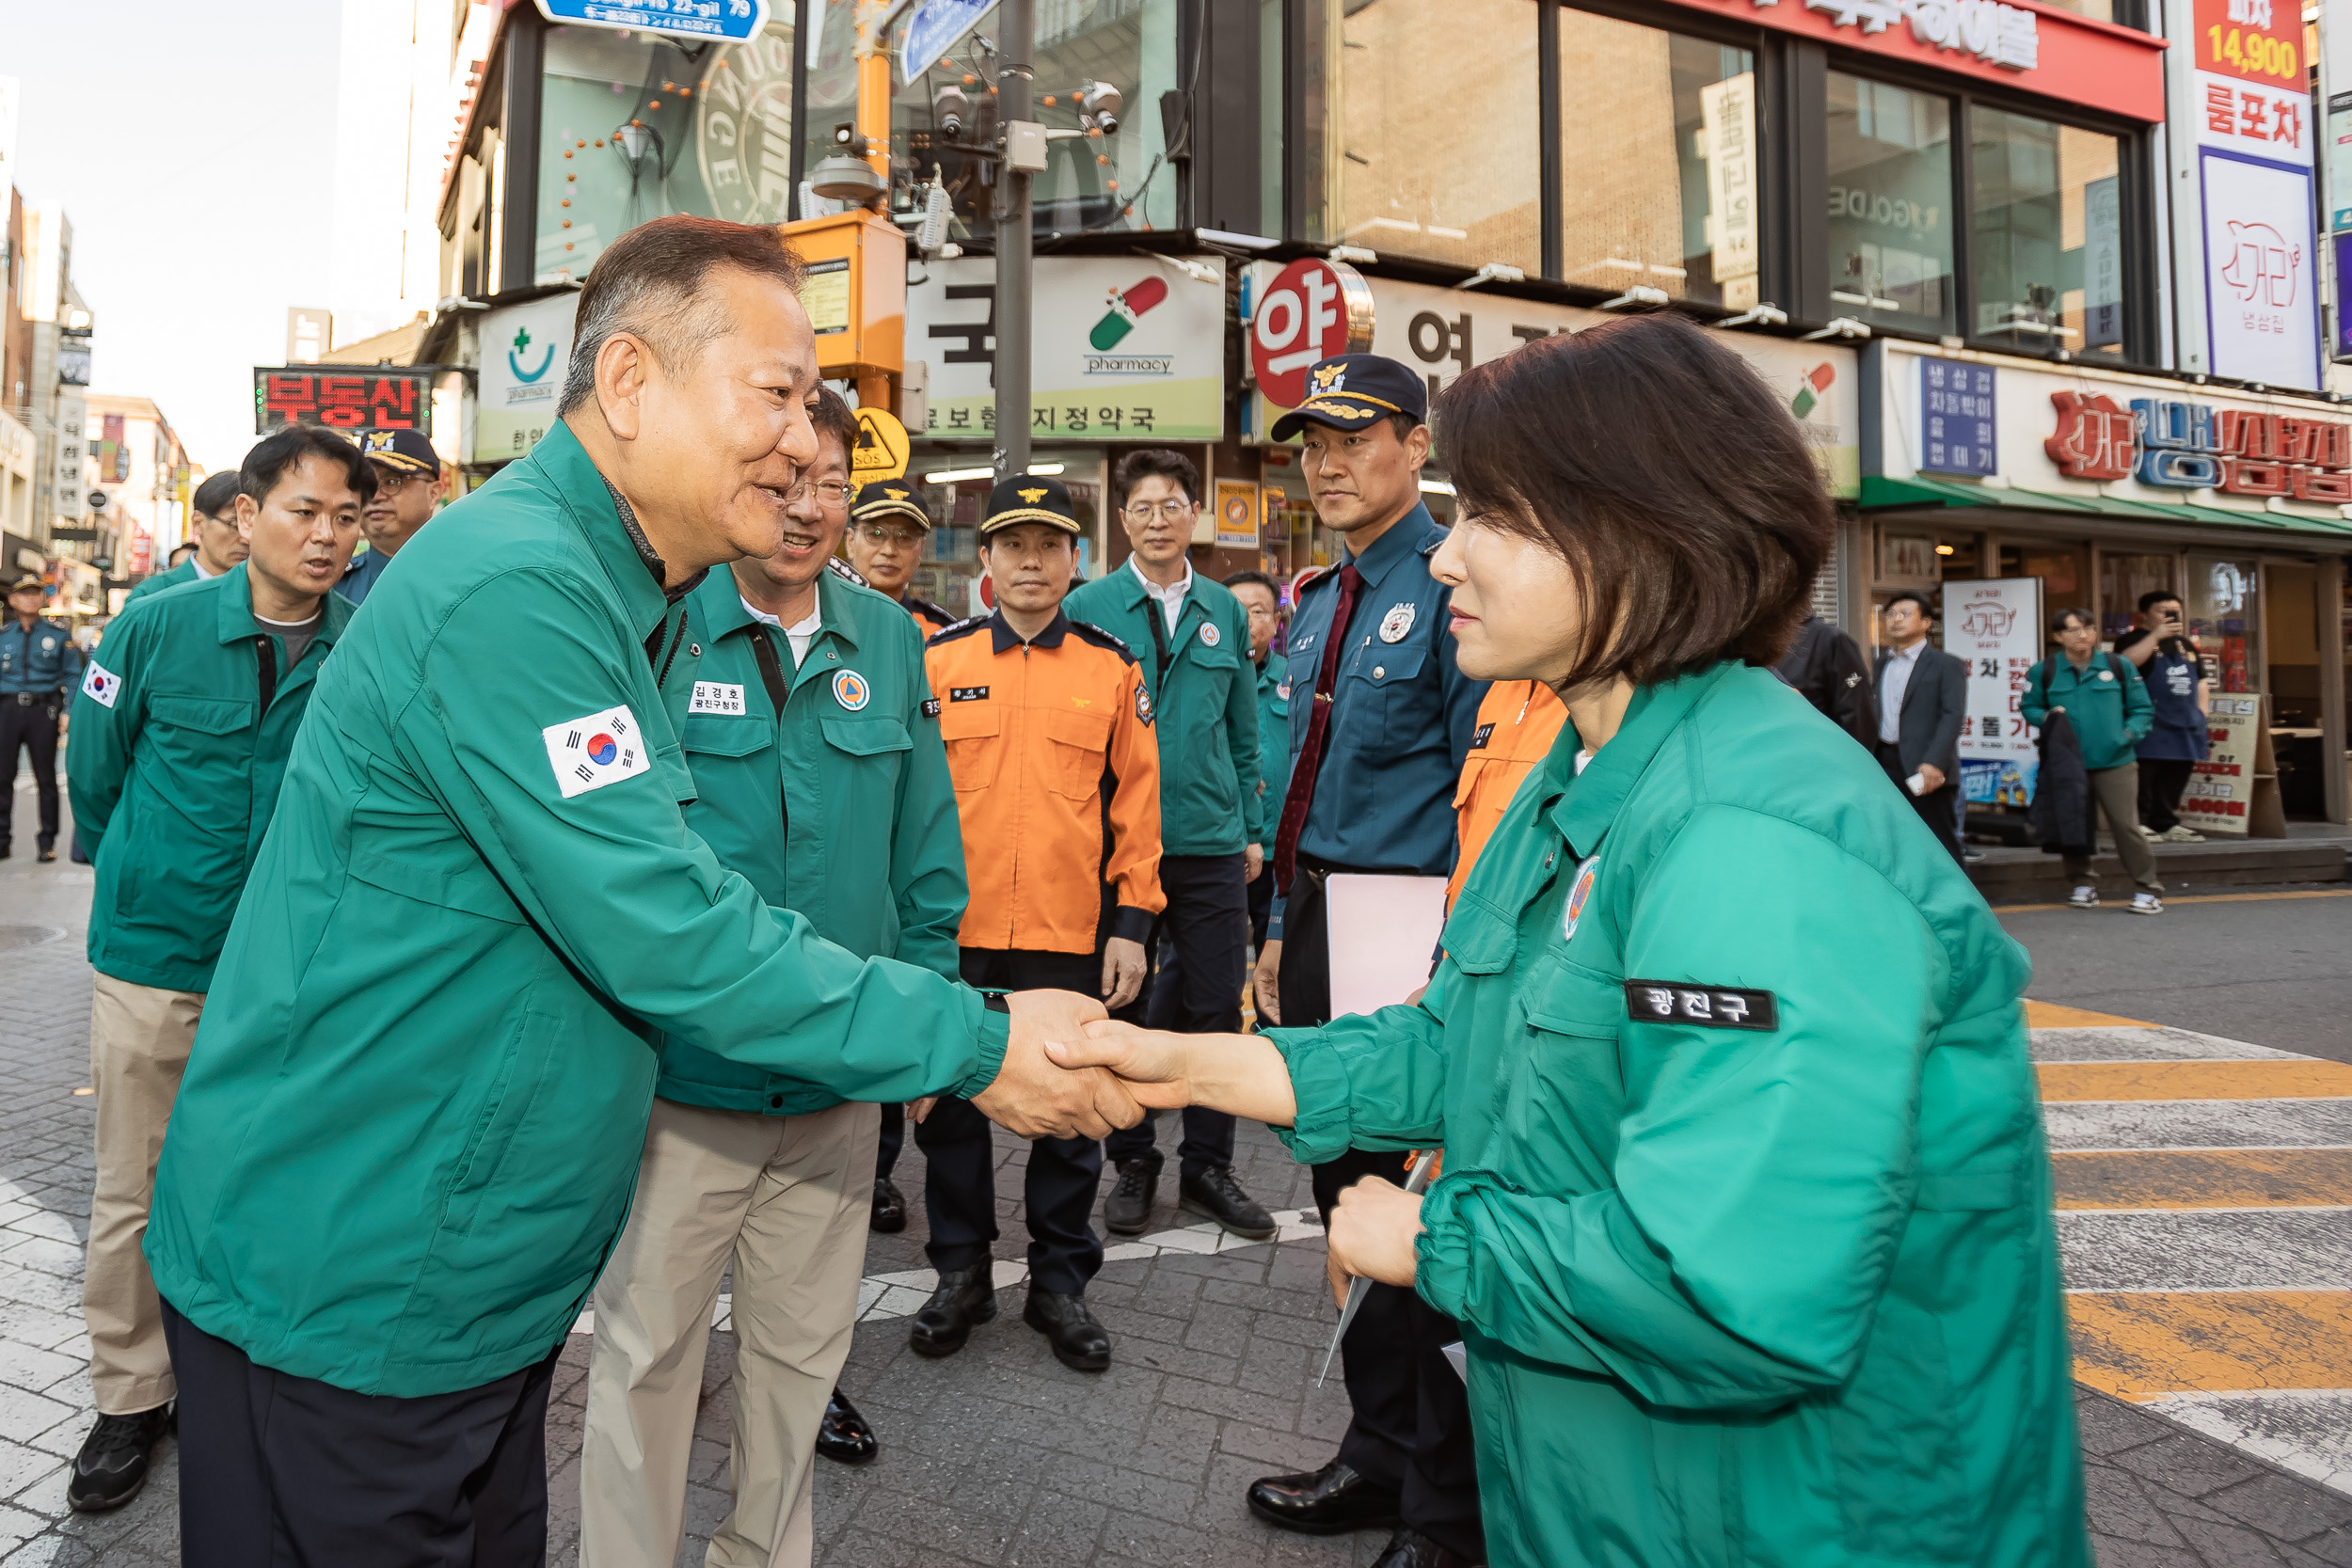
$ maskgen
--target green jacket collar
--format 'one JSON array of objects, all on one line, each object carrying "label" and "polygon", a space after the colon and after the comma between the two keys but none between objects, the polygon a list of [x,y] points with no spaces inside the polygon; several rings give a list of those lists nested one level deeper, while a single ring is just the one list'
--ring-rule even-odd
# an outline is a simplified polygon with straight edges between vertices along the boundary
[{"label": "green jacket collar", "polygon": [[1596,752],[1581,776],[1576,772],[1575,759],[1583,747],[1572,722],[1565,723],[1545,763],[1543,789],[1552,800],[1548,816],[1579,858],[1595,854],[1629,795],[1669,736],[1697,703],[1738,666],[1726,661],[1677,680],[1638,688],[1617,734]]},{"label": "green jacket collar", "polygon": [[[700,608],[706,634],[713,643],[748,626],[765,625],[750,612],[731,568],[713,569],[693,592]],[[854,652],[858,644],[857,627],[850,601],[851,585],[827,572],[817,579],[820,630],[811,648],[820,645],[827,637],[837,637]]]},{"label": "green jacket collar", "polygon": [[674,593],[665,588],[666,566],[653,550],[625,501],[596,467],[568,425],[558,420],[523,461],[536,466],[580,527],[622,600],[638,637],[646,637],[663,623],[674,601],[700,585],[710,574],[699,574]]},{"label": "green jacket collar", "polygon": [[[218,640],[222,645],[250,641],[258,635],[246,565],[242,562],[219,577],[224,586],[218,591],[219,605],[216,622]],[[319,628],[312,641],[323,648],[330,647],[357,608],[340,594],[330,592],[323,596]]]},{"label": "green jacket collar", "polygon": [[1424,503],[1418,503],[1360,555],[1343,550],[1343,564],[1352,561],[1369,587],[1377,587],[1395,567],[1411,557],[1430,553],[1444,536]]}]

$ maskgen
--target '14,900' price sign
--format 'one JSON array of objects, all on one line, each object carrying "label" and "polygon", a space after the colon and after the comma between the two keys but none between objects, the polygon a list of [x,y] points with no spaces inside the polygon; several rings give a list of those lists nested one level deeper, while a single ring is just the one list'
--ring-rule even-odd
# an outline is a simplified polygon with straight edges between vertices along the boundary
[{"label": "'14,900' price sign", "polygon": [[340,429],[412,429],[430,436],[433,372],[381,368],[343,371],[335,368],[284,367],[255,369],[254,381],[257,434],[263,435],[287,424],[316,424]]}]

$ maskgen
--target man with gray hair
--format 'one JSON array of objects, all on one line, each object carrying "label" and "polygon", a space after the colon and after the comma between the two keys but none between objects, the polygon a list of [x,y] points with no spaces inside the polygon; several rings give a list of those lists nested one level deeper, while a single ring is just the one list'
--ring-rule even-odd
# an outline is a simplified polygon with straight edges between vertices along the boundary
[{"label": "man with gray hair", "polygon": [[556,1355],[624,1227],[664,1037],[854,1101],[962,1094],[1018,1134],[1099,1136],[1140,1114],[1113,1079],[1055,1068],[1041,1047],[1104,1014],[1100,1003],[1057,991],[993,998],[893,958],[856,958],[722,865],[680,814],[693,793],[677,739],[697,689],[684,599],[714,563],[779,551],[792,492],[818,452],[807,407],[820,386],[795,261],[773,230],[674,214],[629,230],[602,254],[582,293],[560,423],[535,447],[408,545],[324,671],[219,966],[163,1151],[146,1244],[180,1384],[182,1560],[195,1568],[289,1560],[342,1564],[541,1564],[546,1544],[545,1410]]}]

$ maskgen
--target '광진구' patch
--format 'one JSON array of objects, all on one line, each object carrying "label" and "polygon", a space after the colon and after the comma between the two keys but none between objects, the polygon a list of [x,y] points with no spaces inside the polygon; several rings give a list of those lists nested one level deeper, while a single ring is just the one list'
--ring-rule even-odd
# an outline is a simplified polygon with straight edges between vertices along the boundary
[{"label": "'\uad11\uc9c4\uad6c' patch", "polygon": [[1683,982],[1635,979],[1622,982],[1630,1021],[1766,1031],[1777,1029],[1776,1000],[1772,991]]}]

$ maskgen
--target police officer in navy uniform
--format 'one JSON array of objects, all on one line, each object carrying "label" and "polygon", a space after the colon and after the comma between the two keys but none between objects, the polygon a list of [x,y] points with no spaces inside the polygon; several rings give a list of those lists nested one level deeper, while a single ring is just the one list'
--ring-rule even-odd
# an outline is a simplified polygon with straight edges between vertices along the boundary
[{"label": "police officer in navy uniform", "polygon": [[[48,588],[39,576],[19,578],[8,592],[9,617],[0,634],[0,749],[6,756],[5,775],[12,781],[21,749],[29,749],[39,802],[38,859],[53,862],[60,817],[56,770],[57,740],[70,688],[81,682],[84,661],[67,625],[40,615]],[[0,859],[10,854],[14,788],[0,789]]]},{"label": "police officer in navy uniform", "polygon": [[[1263,1020],[1290,1026],[1322,1023],[1331,1017],[1325,885],[1330,874],[1351,872],[1447,877],[1456,853],[1453,801],[1487,685],[1457,671],[1443,587],[1428,562],[1445,535],[1420,499],[1419,474],[1430,452],[1424,381],[1410,368],[1376,355],[1342,355],[1311,367],[1308,401],[1274,423],[1275,440],[1304,435],[1301,467],[1321,523],[1345,537],[1343,560],[1301,588],[1287,649],[1292,768],[1276,832],[1274,905],[1254,983]],[[1315,1472],[1259,1479],[1248,1490],[1250,1511],[1271,1523],[1312,1534],[1392,1524],[1396,1528],[1377,1568],[1423,1568],[1485,1561],[1466,1388],[1441,1353],[1461,1332],[1409,1290],[1373,1284],[1342,1348],[1353,1418],[1335,1459]],[[1341,1190],[1370,1174],[1402,1181],[1400,1155],[1353,1150],[1313,1168],[1313,1192],[1327,1221]]]}]

